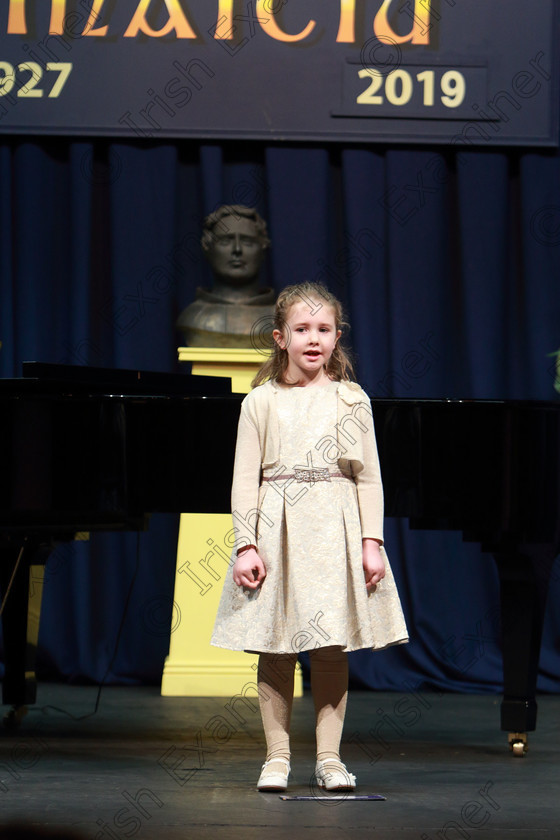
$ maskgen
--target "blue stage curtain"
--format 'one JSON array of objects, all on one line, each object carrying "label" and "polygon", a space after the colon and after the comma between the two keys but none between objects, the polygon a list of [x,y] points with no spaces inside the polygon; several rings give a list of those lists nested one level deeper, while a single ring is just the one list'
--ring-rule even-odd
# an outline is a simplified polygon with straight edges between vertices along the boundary
[{"label": "blue stage curtain", "polygon": [[[202,218],[222,203],[255,205],[268,221],[272,243],[262,280],[277,289],[302,280],[321,280],[342,299],[348,312],[359,380],[372,397],[555,399],[553,360],[546,355],[560,347],[560,155],[546,151],[243,143],[15,138],[0,140],[0,376],[19,376],[22,360],[177,371],[175,321],[199,285],[209,285],[210,276],[199,246]],[[72,681],[157,682],[160,678],[172,623],[177,517],[159,515],[144,535],[94,535],[90,543],[59,547],[47,568],[41,636],[41,673]],[[350,656],[354,684],[405,692],[418,687],[481,692],[501,689],[498,619],[498,582],[493,560],[456,533],[412,532],[405,521],[387,520],[386,543],[401,592],[412,639],[411,644],[375,654],[363,650]],[[541,661],[540,689],[558,692],[560,679],[557,651],[560,628],[553,606],[560,592],[560,569],[554,567]]]}]

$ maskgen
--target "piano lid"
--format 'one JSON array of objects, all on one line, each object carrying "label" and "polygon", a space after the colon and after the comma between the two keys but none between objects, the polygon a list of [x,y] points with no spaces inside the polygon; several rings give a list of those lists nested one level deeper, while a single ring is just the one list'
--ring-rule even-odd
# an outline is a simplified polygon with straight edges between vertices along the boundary
[{"label": "piano lid", "polygon": [[44,363],[30,360],[22,365],[23,379],[0,379],[0,390],[16,391],[19,387],[26,392],[38,388],[44,393],[90,393],[95,394],[110,393],[158,396],[223,396],[231,394],[231,379],[224,377],[204,376],[129,369],[91,367],[87,366]]}]

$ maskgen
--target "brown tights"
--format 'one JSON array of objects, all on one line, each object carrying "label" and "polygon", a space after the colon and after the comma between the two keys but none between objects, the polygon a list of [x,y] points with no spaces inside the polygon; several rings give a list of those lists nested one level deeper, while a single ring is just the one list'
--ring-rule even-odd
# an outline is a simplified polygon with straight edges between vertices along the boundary
[{"label": "brown tights", "polygon": [[[346,708],[348,683],[348,665],[346,652],[338,647],[327,647],[310,651],[311,685],[316,715],[317,759],[340,759],[339,751]],[[267,760],[278,758],[290,759],[290,743],[289,734],[294,684],[294,672],[297,654],[275,654],[261,653],[259,657],[258,678],[260,707],[267,747]]]}]

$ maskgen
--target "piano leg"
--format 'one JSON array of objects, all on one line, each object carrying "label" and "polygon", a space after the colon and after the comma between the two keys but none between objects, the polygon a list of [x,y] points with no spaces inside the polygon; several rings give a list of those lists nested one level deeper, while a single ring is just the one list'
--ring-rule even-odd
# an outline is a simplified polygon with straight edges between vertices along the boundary
[{"label": "piano leg", "polygon": [[527,750],[527,732],[535,730],[537,713],[536,690],[541,640],[547,589],[551,566],[554,559],[551,552],[542,551],[494,554],[500,577],[504,695],[501,707],[501,728],[509,733],[508,740],[514,755],[523,755]]},{"label": "piano leg", "polygon": [[5,670],[2,689],[2,703],[12,705],[12,710],[3,721],[7,725],[16,725],[24,713],[27,704],[34,704],[36,696],[35,659],[38,639],[40,610],[42,591],[42,567],[52,548],[50,544],[28,541],[20,543],[2,542],[0,549],[0,590],[4,606],[2,617]]}]

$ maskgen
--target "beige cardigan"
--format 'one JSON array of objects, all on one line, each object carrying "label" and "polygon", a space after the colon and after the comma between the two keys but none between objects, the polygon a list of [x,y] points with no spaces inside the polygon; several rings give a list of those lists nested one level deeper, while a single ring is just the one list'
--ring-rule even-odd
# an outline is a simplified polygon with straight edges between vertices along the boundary
[{"label": "beige cardigan", "polygon": [[[260,489],[262,472],[284,474],[288,467],[280,464],[279,453],[280,447],[278,413],[275,403],[279,386],[270,380],[250,392],[242,402],[235,457],[232,491],[232,512],[235,535],[235,549],[247,544],[258,544],[259,501],[262,496]],[[383,541],[383,492],[370,399],[360,386],[353,382],[339,382],[337,390],[337,423],[331,434],[318,441],[314,448],[323,452],[324,458],[336,469],[353,475],[356,486],[363,536]],[[288,486],[292,483],[291,496],[295,495],[297,485],[294,479],[278,481],[278,487],[290,492]]]}]

